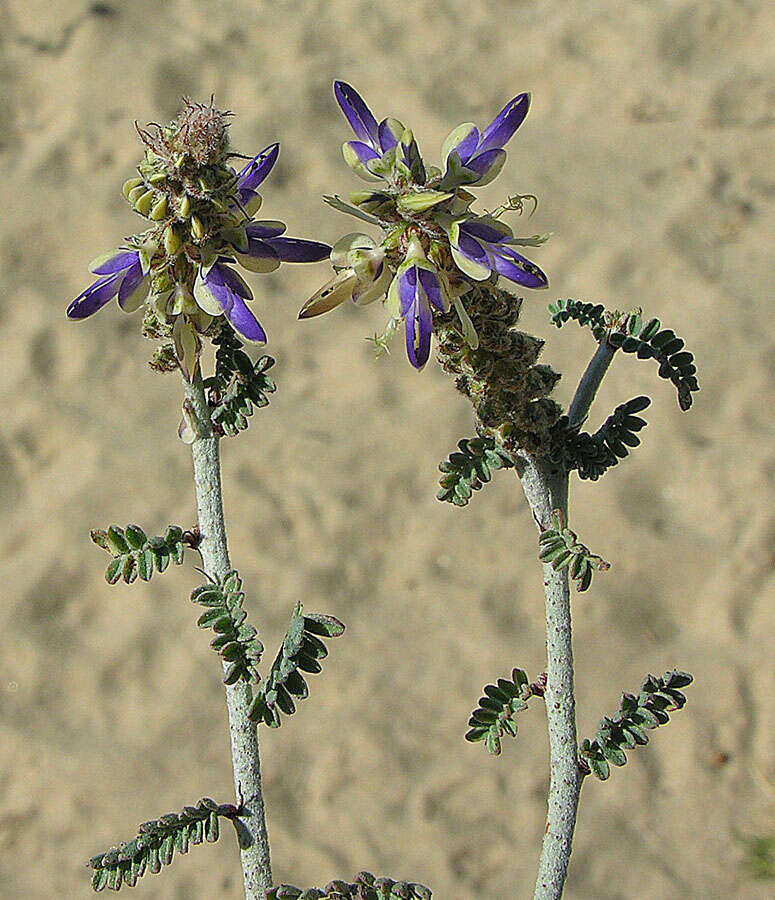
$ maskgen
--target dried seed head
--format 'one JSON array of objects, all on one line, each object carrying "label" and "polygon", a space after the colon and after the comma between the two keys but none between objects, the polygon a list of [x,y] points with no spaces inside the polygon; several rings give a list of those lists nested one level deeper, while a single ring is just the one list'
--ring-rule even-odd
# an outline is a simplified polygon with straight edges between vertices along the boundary
[{"label": "dried seed head", "polygon": [[216,110],[212,97],[208,105],[195,103],[184,97],[184,107],[177,121],[177,132],[175,136],[180,152],[192,157],[197,164],[204,165],[218,163],[228,150],[228,125],[227,118],[231,116],[231,112]]},{"label": "dried seed head", "polygon": [[480,340],[479,347],[473,350],[463,338],[457,318],[453,311],[435,316],[439,359],[445,371],[456,376],[456,387],[471,400],[477,419],[477,429],[480,433],[498,437],[508,450],[524,449],[532,453],[545,454],[549,445],[549,431],[560,415],[561,409],[549,396],[560,376],[548,366],[537,363],[544,341],[515,329],[522,300],[488,282],[474,287],[466,294],[467,309]]},{"label": "dried seed head", "polygon": [[183,99],[183,108],[177,119],[165,128],[154,123],[146,129],[137,128],[138,132],[145,145],[171,168],[179,169],[188,162],[198,167],[223,163],[228,153],[228,120],[232,112],[217,110],[212,96],[208,104],[197,103],[187,98]]}]

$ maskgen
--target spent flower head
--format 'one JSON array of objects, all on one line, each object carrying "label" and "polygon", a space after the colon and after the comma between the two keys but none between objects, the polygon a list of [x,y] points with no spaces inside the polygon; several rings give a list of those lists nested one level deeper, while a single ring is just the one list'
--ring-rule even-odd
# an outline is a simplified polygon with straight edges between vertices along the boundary
[{"label": "spent flower head", "polygon": [[469,313],[467,296],[477,284],[488,283],[494,286],[499,276],[528,288],[546,288],[548,283],[543,271],[514,248],[543,244],[548,234],[518,239],[500,217],[507,209],[522,209],[519,195],[492,214],[479,215],[470,209],[476,197],[466,188],[486,185],[498,174],[507,156],[504,147],[525,118],[531,98],[523,93],[511,100],[482,132],[471,122],[456,127],[442,145],[443,170],[425,165],[412,131],[390,116],[378,123],[360,95],[350,85],[336,81],[334,94],[357,139],[344,143],[343,157],[356,174],[374,186],[351,194],[349,204],[337,196],[324,198],[331,206],[382,229],[382,240],[378,243],[367,234],[349,233],[336,243],[330,256],[336,275],[302,307],[300,319],[322,314],[350,298],[359,306],[384,297],[391,317],[384,335],[375,339],[381,349],[398,324],[403,321],[408,359],[419,370],[429,359],[432,335],[439,317],[454,308],[461,333],[472,348],[478,347],[478,336]]},{"label": "spent flower head", "polygon": [[238,265],[251,272],[270,272],[284,262],[310,262],[327,258],[331,247],[319,242],[286,237],[283,222],[254,220],[262,199],[257,189],[269,174],[279,155],[279,143],[270,144],[238,171],[229,162],[240,155],[230,151],[228,129],[231,113],[218,110],[211,99],[207,105],[186,100],[178,118],[167,126],[155,125],[137,129],[146,149],[136,175],[124,182],[123,194],[134,210],[151,223],[145,231],[129,236],[123,246],[94,260],[89,269],[99,278],[68,305],[67,316],[76,320],[91,316],[116,296],[120,308],[130,313],[146,305],[146,334],[156,337],[174,337],[177,360],[186,371],[185,357],[198,357],[201,335],[214,334],[225,318],[241,339],[264,344],[267,336],[246,302],[253,299],[251,290],[234,266]]}]

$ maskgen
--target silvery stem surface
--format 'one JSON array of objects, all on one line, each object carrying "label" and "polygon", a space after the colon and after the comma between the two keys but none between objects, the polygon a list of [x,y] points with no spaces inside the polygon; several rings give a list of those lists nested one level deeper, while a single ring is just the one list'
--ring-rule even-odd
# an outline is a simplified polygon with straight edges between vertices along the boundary
[{"label": "silvery stem surface", "polygon": [[[239,826],[241,857],[246,900],[264,900],[266,891],[272,887],[271,862],[262,788],[257,726],[247,717],[252,698],[251,687],[242,681],[225,686],[228,711],[235,790],[240,808]],[[201,374],[197,366],[192,382],[183,381],[189,414],[195,419],[197,436],[191,446],[201,543],[199,547],[205,570],[210,577],[220,578],[231,569],[228,551],[223,508],[219,448],[219,439],[213,432]]]},{"label": "silvery stem surface", "polygon": [[[571,850],[582,777],[578,764],[578,746],[576,728],[569,578],[567,568],[556,571],[548,564],[543,564],[547,645],[547,682],[544,697],[546,706],[550,747],[550,784],[548,798],[547,822],[534,896],[536,900],[557,900],[562,896]],[[560,467],[554,467],[548,462],[525,456],[521,477],[524,492],[536,520],[544,527],[548,526],[550,513],[557,508],[568,515],[568,473]]]},{"label": "silvery stem surface", "polygon": [[[543,564],[545,594],[547,649],[547,684],[545,692],[550,748],[550,780],[547,821],[533,900],[558,900],[562,896],[572,849],[572,843],[583,776],[578,764],[578,747],[575,708],[571,607],[568,569],[554,570],[550,564]],[[552,510],[561,510],[567,522],[569,474],[563,466],[525,454],[521,456],[520,475],[524,492],[539,528],[547,528]],[[600,384],[616,352],[604,341],[599,346],[582,377],[569,410],[570,425],[580,424],[586,418]]]}]

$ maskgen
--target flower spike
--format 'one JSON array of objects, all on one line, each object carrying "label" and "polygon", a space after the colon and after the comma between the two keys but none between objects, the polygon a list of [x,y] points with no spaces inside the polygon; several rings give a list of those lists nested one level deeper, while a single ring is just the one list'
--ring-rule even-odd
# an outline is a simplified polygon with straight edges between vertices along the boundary
[{"label": "flower spike", "polygon": [[390,316],[388,327],[376,343],[381,350],[403,322],[409,362],[420,370],[429,358],[433,334],[451,309],[460,339],[472,352],[479,348],[480,336],[468,304],[474,288],[493,289],[499,276],[531,289],[547,288],[548,280],[543,271],[514,248],[542,244],[545,237],[517,238],[499,216],[515,208],[510,200],[493,214],[480,216],[470,210],[475,198],[464,185],[484,185],[496,177],[506,158],[504,146],[524,120],[530,105],[529,93],[519,94],[506,104],[482,132],[471,122],[456,127],[443,144],[442,155],[446,171],[425,164],[413,132],[393,117],[378,121],[357,91],[344,81],[334,82],[334,95],[356,137],[343,145],[343,158],[358,176],[381,185],[349,194],[349,203],[337,195],[324,197],[328,205],[382,229],[381,243],[364,234],[347,234],[335,245],[330,258],[336,274],[303,305],[298,317],[304,319],[322,314],[350,299],[361,305],[383,298]]},{"label": "flower spike", "polygon": [[331,248],[324,243],[285,236],[285,224],[273,220],[255,221],[253,215],[262,203],[257,189],[267,178],[279,157],[279,143],[269,144],[238,172],[229,165],[228,116],[210,104],[186,102],[180,117],[169,125],[137,129],[147,149],[135,176],[124,183],[123,194],[134,210],[147,220],[150,228],[129,238],[126,246],[97,258],[90,268],[99,278],[67,307],[68,318],[81,319],[92,315],[115,297],[123,311],[133,312],[147,302],[145,333],[149,336],[176,340],[165,349],[163,367],[176,364],[191,375],[191,360],[180,356],[183,346],[199,348],[199,335],[208,333],[214,318],[225,319],[243,340],[264,344],[267,335],[246,304],[253,299],[249,288],[232,266],[236,263],[253,272],[270,272],[285,262],[314,262],[328,257]]}]

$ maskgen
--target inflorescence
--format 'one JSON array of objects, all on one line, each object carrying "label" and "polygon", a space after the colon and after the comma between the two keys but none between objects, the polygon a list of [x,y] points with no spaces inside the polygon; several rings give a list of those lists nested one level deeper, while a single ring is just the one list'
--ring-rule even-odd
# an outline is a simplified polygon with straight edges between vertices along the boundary
[{"label": "inflorescence", "polygon": [[360,306],[385,297],[391,319],[387,331],[390,335],[403,320],[409,361],[420,370],[428,360],[436,318],[453,309],[465,339],[475,348],[479,338],[470,317],[469,294],[476,284],[494,285],[499,275],[528,288],[547,288],[548,280],[539,268],[514,248],[541,244],[549,235],[520,239],[496,214],[478,215],[469,208],[476,197],[465,188],[484,186],[496,177],[507,157],[503,148],[528,114],[530,95],[522,93],[509,102],[481,133],[472,122],[455,128],[442,145],[443,170],[425,165],[412,131],[390,116],[378,123],[358,93],[346,83],[335,82],[335,96],[357,139],[343,144],[344,159],[357,175],[373,184],[372,189],[351,193],[349,204],[337,196],[325,198],[334,207],[382,229],[381,242],[361,233],[348,234],[335,244],[331,257],[337,275],[305,304],[299,316],[305,318],[323,313],[351,298]]},{"label": "inflorescence", "polygon": [[127,238],[123,246],[94,260],[89,269],[99,278],[67,307],[67,316],[76,320],[91,316],[116,296],[120,308],[130,313],[146,305],[145,335],[155,339],[173,339],[174,345],[153,360],[155,369],[172,369],[176,363],[189,372],[199,355],[201,334],[209,336],[215,322],[226,319],[243,340],[264,344],[267,336],[247,304],[254,295],[233,266],[237,264],[252,272],[271,272],[283,262],[310,262],[327,258],[331,248],[325,243],[284,237],[285,225],[278,221],[259,221],[252,218],[263,202],[257,188],[267,178],[279,155],[279,143],[270,144],[237,172],[229,163],[237,155],[229,150],[228,114],[213,105],[185,101],[181,115],[167,127],[154,124],[137,132],[147,149],[135,175],[124,183],[123,194],[134,210],[151,223],[148,229]]}]

